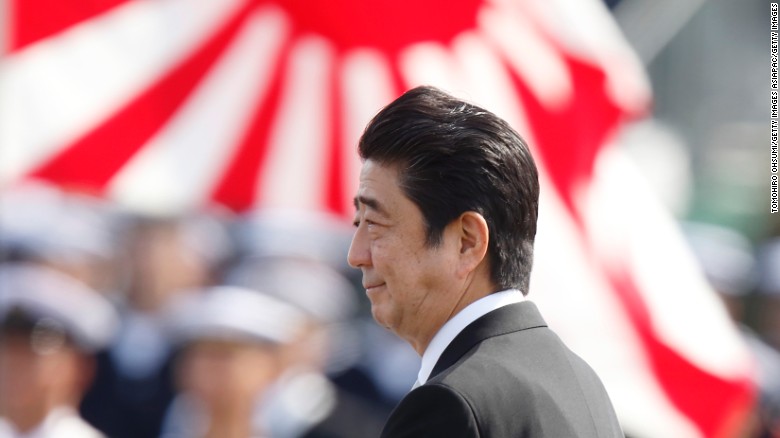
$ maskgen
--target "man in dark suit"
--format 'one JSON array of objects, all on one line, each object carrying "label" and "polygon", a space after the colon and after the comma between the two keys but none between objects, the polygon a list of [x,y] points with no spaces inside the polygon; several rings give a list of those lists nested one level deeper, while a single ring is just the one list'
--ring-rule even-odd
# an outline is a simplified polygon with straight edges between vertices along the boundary
[{"label": "man in dark suit", "polygon": [[533,255],[539,188],[536,167],[525,142],[506,122],[491,113],[431,87],[416,87],[386,107],[369,123],[358,145],[363,164],[356,201],[355,233],[348,257],[351,265],[362,270],[363,285],[370,300],[374,319],[410,344],[423,358],[415,388],[399,403],[386,424],[381,437],[447,437],[518,438],[623,437],[607,393],[594,371],[570,350],[549,330],[534,304],[526,300]]}]

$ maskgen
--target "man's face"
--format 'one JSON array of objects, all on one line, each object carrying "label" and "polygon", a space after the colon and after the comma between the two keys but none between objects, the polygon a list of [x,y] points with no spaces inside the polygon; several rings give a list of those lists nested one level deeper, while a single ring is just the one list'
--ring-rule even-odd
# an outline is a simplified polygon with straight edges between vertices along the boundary
[{"label": "man's face", "polygon": [[440,326],[450,317],[458,298],[459,293],[454,274],[457,250],[455,239],[447,238],[452,231],[446,228],[441,245],[429,248],[426,244],[426,226],[420,209],[404,195],[399,185],[399,176],[396,167],[382,165],[367,159],[361,171],[359,190],[356,198],[357,210],[355,220],[356,229],[348,256],[349,264],[363,272],[363,285],[372,305],[372,313],[375,320],[411,343],[419,351],[420,342],[427,343]]}]

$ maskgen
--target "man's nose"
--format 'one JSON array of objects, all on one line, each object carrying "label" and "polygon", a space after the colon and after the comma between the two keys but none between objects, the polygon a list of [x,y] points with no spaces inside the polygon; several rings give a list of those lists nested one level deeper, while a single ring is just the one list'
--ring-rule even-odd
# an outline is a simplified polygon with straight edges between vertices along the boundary
[{"label": "man's nose", "polygon": [[348,253],[347,261],[352,268],[359,268],[368,265],[370,261],[370,256],[368,243],[365,234],[364,226],[361,225],[356,228]]}]

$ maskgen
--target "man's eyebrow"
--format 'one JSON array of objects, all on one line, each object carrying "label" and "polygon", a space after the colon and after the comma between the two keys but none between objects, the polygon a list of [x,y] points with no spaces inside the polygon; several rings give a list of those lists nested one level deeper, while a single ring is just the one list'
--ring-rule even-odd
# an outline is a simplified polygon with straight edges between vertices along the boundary
[{"label": "man's eyebrow", "polygon": [[365,195],[359,195],[354,198],[355,209],[359,209],[360,204],[366,205],[368,208],[386,216],[387,214],[386,210],[383,207],[376,199],[364,196]]}]

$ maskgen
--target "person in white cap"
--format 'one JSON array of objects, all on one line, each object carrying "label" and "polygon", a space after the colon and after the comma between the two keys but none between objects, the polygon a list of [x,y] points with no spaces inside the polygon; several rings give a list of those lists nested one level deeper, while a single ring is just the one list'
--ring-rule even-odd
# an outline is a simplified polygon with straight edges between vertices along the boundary
[{"label": "person in white cap", "polygon": [[189,215],[160,217],[129,215],[122,223],[122,246],[124,282],[118,285],[117,301],[120,312],[120,326],[115,340],[106,351],[97,356],[97,371],[94,383],[80,406],[83,417],[113,438],[158,437],[165,413],[175,394],[173,379],[173,345],[166,327],[164,312],[171,301],[181,294],[213,284],[212,273],[220,258],[228,251],[227,236],[221,236],[219,222],[206,213]]},{"label": "person in white cap", "polygon": [[78,404],[89,383],[94,365],[92,354],[109,343],[117,325],[118,318],[111,304],[101,295],[73,278],[48,268],[27,264],[0,264],[0,438],[91,438],[104,436],[80,417],[77,411]]},{"label": "person in white cap", "polygon": [[178,363],[176,375],[180,393],[172,404],[163,427],[162,437],[240,438],[273,436],[255,421],[255,412],[269,388],[283,371],[282,347],[299,335],[304,326],[304,318],[300,311],[281,301],[255,291],[238,287],[218,286],[187,295],[171,307],[171,323],[183,347]]},{"label": "person in white cap", "polygon": [[94,289],[103,293],[113,292],[117,266],[116,237],[118,213],[114,206],[104,200],[83,194],[65,191],[60,188],[36,181],[22,184],[0,193],[0,260],[14,262],[32,262],[48,266],[72,276]]},{"label": "person in white cap", "polygon": [[[337,378],[349,373],[360,352],[358,334],[350,322],[357,305],[352,284],[340,273],[322,262],[307,257],[278,255],[248,258],[232,267],[224,278],[226,283],[255,290],[293,305],[305,315],[305,323],[301,334],[283,346],[284,372],[274,384],[255,414],[274,438],[319,438],[323,437],[358,438],[378,436],[388,413],[372,399],[338,384]],[[349,383],[357,385],[367,381],[357,378]]]}]

